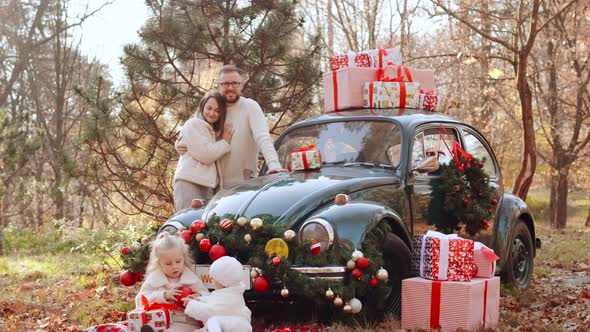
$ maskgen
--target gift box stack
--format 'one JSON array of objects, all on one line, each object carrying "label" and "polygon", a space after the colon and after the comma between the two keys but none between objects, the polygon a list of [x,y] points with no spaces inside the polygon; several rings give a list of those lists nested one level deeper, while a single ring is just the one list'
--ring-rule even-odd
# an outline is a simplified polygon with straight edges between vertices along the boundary
[{"label": "gift box stack", "polygon": [[412,108],[435,111],[438,103],[438,97],[434,92],[434,70],[416,69],[403,65],[400,50],[393,48],[361,51],[357,53],[353,52],[343,55],[331,56],[330,61],[331,72],[323,75],[325,112],[334,111],[350,108]]},{"label": "gift box stack", "polygon": [[402,280],[402,328],[447,331],[454,331],[458,329],[476,330],[482,328],[494,327],[499,321],[500,277],[494,277],[495,269],[495,262],[498,258],[493,251],[481,243],[461,238],[456,235],[446,235],[438,232],[431,231],[413,238],[412,270],[418,277]]}]

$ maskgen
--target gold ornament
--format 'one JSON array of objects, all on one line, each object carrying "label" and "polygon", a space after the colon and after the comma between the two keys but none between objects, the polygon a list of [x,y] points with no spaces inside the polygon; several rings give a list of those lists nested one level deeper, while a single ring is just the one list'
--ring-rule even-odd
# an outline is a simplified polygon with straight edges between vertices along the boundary
[{"label": "gold ornament", "polygon": [[388,280],[389,276],[388,273],[389,272],[382,267],[377,271],[377,273],[376,275],[379,280],[384,281]]},{"label": "gold ornament", "polygon": [[246,243],[249,244],[250,244],[250,243],[252,240],[252,238],[250,234],[245,234],[243,238]]},{"label": "gold ornament", "polygon": [[289,249],[287,244],[283,239],[279,238],[273,238],[268,241],[265,246],[265,253],[268,255],[273,254],[273,253],[280,257],[287,258],[288,258],[289,254]]},{"label": "gold ornament", "polygon": [[287,298],[289,295],[289,291],[285,286],[281,291],[281,296],[285,298]]},{"label": "gold ornament", "polygon": [[343,308],[343,312],[347,313],[351,313],[352,311],[352,307],[348,304],[346,304]]},{"label": "gold ornament", "polygon": [[356,268],[356,262],[351,259],[351,260],[348,261],[346,265],[347,269],[352,270]]},{"label": "gold ornament", "polygon": [[255,230],[263,226],[263,221],[259,218],[254,218],[250,220],[250,226]]},{"label": "gold ornament", "polygon": [[356,262],[357,259],[365,256],[363,254],[361,251],[357,250],[355,250],[352,254],[351,256],[352,260]]},{"label": "gold ornament", "polygon": [[349,304],[351,308],[351,311],[354,315],[362,310],[362,305],[361,301],[356,298],[354,298],[349,301]]},{"label": "gold ornament", "polygon": [[328,289],[325,294],[325,297],[328,299],[333,299],[334,297],[334,292],[330,289],[332,288],[328,288]]},{"label": "gold ornament", "polygon": [[284,233],[284,238],[285,240],[290,242],[291,241],[296,237],[296,233],[292,230],[286,230]]},{"label": "gold ornament", "polygon": [[199,242],[204,238],[205,238],[205,235],[202,233],[197,233],[195,236],[196,241]]},{"label": "gold ornament", "polygon": [[343,299],[338,296],[334,299],[333,304],[337,307],[339,307],[343,305]]},{"label": "gold ornament", "polygon": [[248,225],[248,219],[244,217],[241,217],[237,219],[237,223],[240,227],[244,227],[247,223]]}]

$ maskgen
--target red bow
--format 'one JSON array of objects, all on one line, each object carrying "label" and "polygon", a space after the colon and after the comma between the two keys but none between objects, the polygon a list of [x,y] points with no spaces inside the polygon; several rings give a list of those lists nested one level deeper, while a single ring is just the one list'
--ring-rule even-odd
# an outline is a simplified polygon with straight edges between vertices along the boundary
[{"label": "red bow", "polygon": [[426,92],[422,89],[420,89],[420,94],[429,95],[435,95],[435,92],[432,90],[428,90],[430,91]]},{"label": "red bow", "polygon": [[162,309],[163,309],[164,312],[166,316],[166,328],[170,328],[170,311],[173,310],[178,310],[179,308],[178,306],[174,304],[162,303],[155,302],[151,304],[149,304],[149,302],[147,298],[143,295],[141,297],[141,301],[145,311],[144,313],[151,310]]}]

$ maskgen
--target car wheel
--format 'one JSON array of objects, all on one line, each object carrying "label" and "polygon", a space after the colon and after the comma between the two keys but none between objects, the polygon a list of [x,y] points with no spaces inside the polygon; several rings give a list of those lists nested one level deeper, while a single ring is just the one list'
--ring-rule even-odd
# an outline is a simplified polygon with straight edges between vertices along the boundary
[{"label": "car wheel", "polygon": [[526,224],[521,220],[519,220],[516,225],[510,245],[509,258],[505,265],[503,276],[506,282],[507,283],[521,289],[526,289],[529,287],[532,277],[534,258],[534,251],[532,239],[530,232]]},{"label": "car wheel", "polygon": [[384,268],[388,271],[390,291],[386,299],[384,307],[384,313],[392,313],[399,317],[401,313],[401,302],[402,280],[410,276],[410,265],[411,253],[408,247],[401,238],[392,233],[390,233],[385,236],[383,243],[383,248]]}]

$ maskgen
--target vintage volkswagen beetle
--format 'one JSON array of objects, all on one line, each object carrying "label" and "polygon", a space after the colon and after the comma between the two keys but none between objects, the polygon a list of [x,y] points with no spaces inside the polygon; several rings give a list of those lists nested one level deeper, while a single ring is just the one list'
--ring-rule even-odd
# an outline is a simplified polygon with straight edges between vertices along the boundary
[{"label": "vintage volkswagen beetle", "polygon": [[[523,289],[528,287],[532,276],[534,255],[541,242],[536,238],[533,218],[525,202],[513,195],[504,192],[500,169],[490,145],[476,129],[447,116],[429,112],[363,109],[330,113],[295,124],[284,132],[276,141],[275,145],[281,162],[286,166],[290,152],[295,148],[314,144],[321,151],[322,165],[320,169],[262,176],[248,180],[242,184],[219,192],[201,207],[181,211],[172,216],[159,230],[175,232],[181,226],[188,227],[196,219],[208,220],[209,216],[233,214],[252,218],[262,215],[270,216],[273,223],[286,225],[297,232],[299,241],[318,239],[323,250],[330,250],[338,255],[339,249],[359,246],[372,227],[384,221],[391,225],[392,233],[385,238],[383,249],[386,268],[389,272],[392,291],[388,301],[389,310],[400,310],[400,280],[409,276],[409,260],[412,236],[435,228],[427,223],[425,216],[430,199],[432,181],[438,181],[437,164],[450,162],[452,158],[445,148],[440,133],[441,124],[464,149],[479,159],[487,159],[485,169],[499,199],[495,216],[489,228],[477,234],[475,239],[493,248],[500,257],[496,272],[503,275],[505,281]],[[345,266],[308,267],[298,266],[299,271],[315,277],[339,279],[345,272]],[[334,204],[337,194],[347,194],[351,201],[346,204]]]}]

